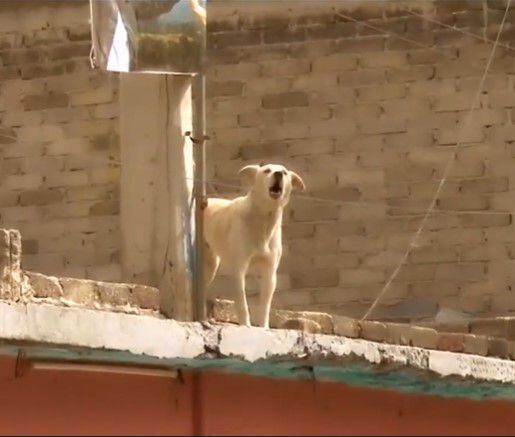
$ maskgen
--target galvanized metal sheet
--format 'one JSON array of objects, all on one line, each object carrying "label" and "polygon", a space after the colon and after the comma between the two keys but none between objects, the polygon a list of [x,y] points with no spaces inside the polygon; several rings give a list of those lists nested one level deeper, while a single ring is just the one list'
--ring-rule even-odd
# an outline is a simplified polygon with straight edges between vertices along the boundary
[{"label": "galvanized metal sheet", "polygon": [[90,0],[94,66],[108,71],[127,72],[183,74],[200,74],[205,51],[206,31],[206,13],[205,0]]}]

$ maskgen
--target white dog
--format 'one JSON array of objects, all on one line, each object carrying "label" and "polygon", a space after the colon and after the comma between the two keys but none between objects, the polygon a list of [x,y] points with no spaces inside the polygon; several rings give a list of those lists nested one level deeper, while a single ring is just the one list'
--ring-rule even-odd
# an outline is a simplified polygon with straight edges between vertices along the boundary
[{"label": "white dog", "polygon": [[265,328],[269,328],[269,316],[272,299],[276,288],[277,272],[282,253],[282,245],[281,230],[283,211],[289,200],[292,189],[305,190],[305,184],[298,175],[281,165],[268,164],[268,165],[249,165],[239,170],[239,175],[250,189],[246,195],[232,200],[216,198],[209,198],[205,211],[204,233],[206,242],[204,259],[205,279],[206,286],[212,283],[221,262],[233,280],[237,313],[240,324],[250,326],[250,317],[245,292],[245,283],[246,275],[250,268],[258,273],[260,289],[260,301],[257,316],[257,323]]}]

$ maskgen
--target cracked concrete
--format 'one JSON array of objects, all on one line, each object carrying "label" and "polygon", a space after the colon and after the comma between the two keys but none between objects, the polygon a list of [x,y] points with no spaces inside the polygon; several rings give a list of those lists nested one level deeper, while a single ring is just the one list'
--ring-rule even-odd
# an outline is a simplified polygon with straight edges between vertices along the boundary
[{"label": "cracked concrete", "polygon": [[47,304],[0,303],[0,337],[5,341],[17,342],[21,341],[45,345],[126,352],[136,355],[168,360],[199,360],[203,361],[233,359],[249,364],[268,362],[272,363],[296,362],[300,365],[323,363],[331,363],[337,370],[357,361],[371,365],[385,365],[431,372],[439,376],[457,376],[476,380],[514,384],[515,380],[515,362],[496,358],[433,350],[409,346],[384,344],[371,341],[324,334],[312,334],[291,330],[264,330],[260,328],[206,323],[185,323],[143,315],[135,315],[56,306]]}]

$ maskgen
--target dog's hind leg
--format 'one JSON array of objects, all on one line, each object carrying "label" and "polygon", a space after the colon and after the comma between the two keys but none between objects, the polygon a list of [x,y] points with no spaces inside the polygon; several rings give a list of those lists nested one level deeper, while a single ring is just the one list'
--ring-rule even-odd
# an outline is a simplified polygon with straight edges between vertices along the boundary
[{"label": "dog's hind leg", "polygon": [[258,325],[265,328],[269,328],[269,320],[271,305],[276,286],[276,270],[271,266],[267,264],[262,266],[260,277],[260,301],[259,306],[257,309],[257,321]]},{"label": "dog's hind leg", "polygon": [[208,244],[204,244],[204,251],[203,256],[204,260],[204,281],[205,287],[209,287],[216,275],[220,262],[220,258],[214,255]]}]

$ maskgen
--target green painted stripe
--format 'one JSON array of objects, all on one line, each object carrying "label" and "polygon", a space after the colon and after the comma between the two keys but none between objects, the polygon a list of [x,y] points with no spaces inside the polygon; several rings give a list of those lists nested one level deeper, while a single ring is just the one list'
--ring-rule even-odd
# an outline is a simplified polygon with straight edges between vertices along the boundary
[{"label": "green painted stripe", "polygon": [[14,356],[23,350],[28,360],[53,360],[75,362],[95,362],[162,367],[170,367],[184,369],[215,370],[255,376],[288,379],[325,381],[369,388],[393,390],[407,393],[433,395],[450,398],[462,398],[478,400],[494,399],[515,400],[515,385],[476,381],[453,377],[442,378],[428,371],[418,371],[408,368],[398,368],[387,370],[380,370],[371,364],[359,363],[326,364],[322,362],[314,365],[290,361],[262,361],[251,363],[236,359],[160,359],[143,355],[135,355],[125,352],[102,350],[84,350],[73,348],[69,349],[31,345],[0,344],[0,354]]}]

